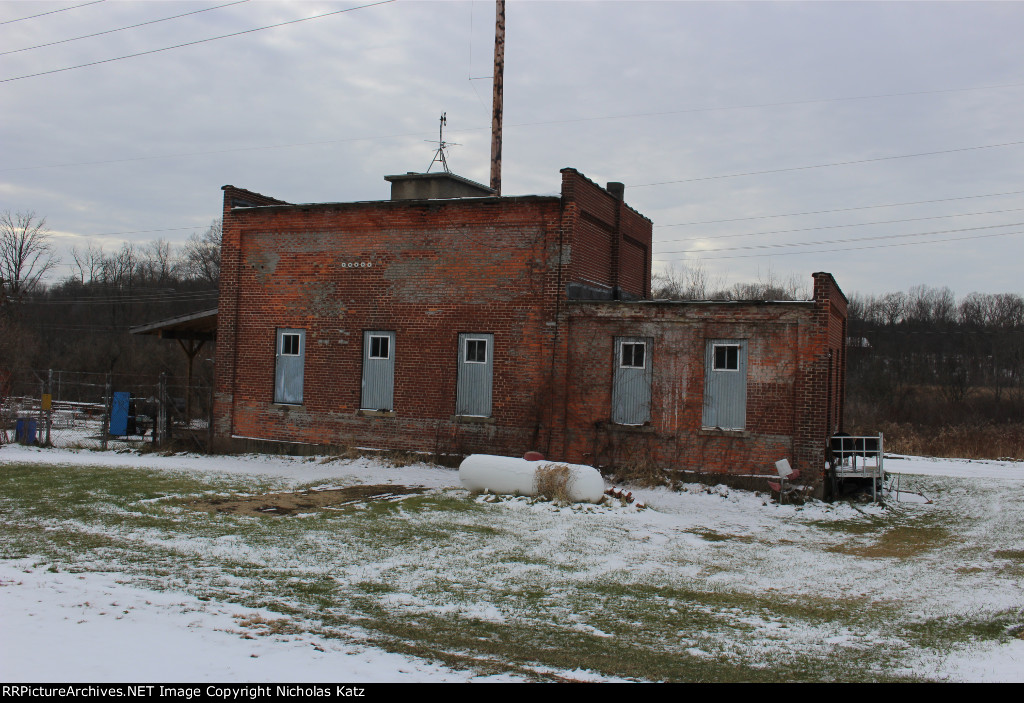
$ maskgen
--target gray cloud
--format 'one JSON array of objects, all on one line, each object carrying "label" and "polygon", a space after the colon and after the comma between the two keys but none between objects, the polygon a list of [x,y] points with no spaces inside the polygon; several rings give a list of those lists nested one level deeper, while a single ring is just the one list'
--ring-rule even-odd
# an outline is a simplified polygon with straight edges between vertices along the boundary
[{"label": "gray cloud", "polygon": [[[828,168],[645,187],[640,184],[1024,140],[1024,85],[954,92],[926,92],[1024,83],[1024,5],[1017,3],[840,3],[510,2],[508,7],[504,188],[507,193],[557,192],[560,167],[574,166],[598,182],[624,180],[629,201],[658,225],[945,198],[1023,190],[1022,146]],[[487,2],[401,2],[75,71],[2,83],[0,209],[35,210],[57,231],[83,242],[94,233],[204,226],[220,212],[220,185],[231,183],[296,202],[387,198],[385,174],[427,168],[440,112],[448,112],[452,170],[483,182],[488,175],[490,88],[491,65],[494,4]],[[1019,291],[1023,234],[925,245],[707,260],[706,267],[732,281],[829,269],[847,291],[881,292],[923,283],[951,286],[957,293]],[[354,6],[338,2],[253,2],[134,30],[0,57],[0,79],[138,52]],[[705,250],[739,243],[714,236],[1024,207],[1024,199],[1018,195],[895,208],[655,229],[657,240],[706,235]],[[0,46],[17,48],[206,7],[184,2],[111,2],[0,26]],[[1023,219],[1009,213],[838,230],[843,239],[997,225]],[[743,237],[746,243],[788,243],[841,238],[834,230]],[[9,19],[66,3],[0,2],[0,20]],[[160,236],[141,234],[106,237],[113,245]],[[175,243],[188,238],[186,230],[165,233]],[[864,242],[864,247],[905,242],[895,239]],[[684,247],[658,242],[655,257],[660,252]],[[116,163],[53,167],[97,160]],[[855,100],[828,99],[907,94]]]}]

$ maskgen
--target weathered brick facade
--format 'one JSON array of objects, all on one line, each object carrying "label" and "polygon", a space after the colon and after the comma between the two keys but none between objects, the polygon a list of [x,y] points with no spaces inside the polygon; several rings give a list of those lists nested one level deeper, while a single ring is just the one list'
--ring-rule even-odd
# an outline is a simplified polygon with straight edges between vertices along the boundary
[{"label": "weathered brick facade", "polygon": [[[480,452],[517,455],[534,448],[553,458],[608,466],[642,459],[686,470],[764,474],[784,455],[800,468],[821,471],[828,432],[842,425],[846,302],[829,274],[815,274],[815,300],[795,303],[691,303],[650,301],[651,222],[624,204],[618,183],[603,189],[571,168],[562,170],[562,196],[483,197],[294,205],[231,186],[224,186],[223,243],[216,366],[215,437],[224,449],[247,439],[465,453]],[[744,340],[746,417],[743,429],[702,429],[706,341],[711,339]],[[645,339],[641,362],[649,365],[649,418],[629,425],[612,423],[611,405],[618,357],[616,337]],[[458,415],[456,399],[461,362],[460,334],[490,339],[490,413]],[[364,332],[393,332],[393,406],[363,409]],[[274,402],[280,329],[303,333],[301,403]]]}]

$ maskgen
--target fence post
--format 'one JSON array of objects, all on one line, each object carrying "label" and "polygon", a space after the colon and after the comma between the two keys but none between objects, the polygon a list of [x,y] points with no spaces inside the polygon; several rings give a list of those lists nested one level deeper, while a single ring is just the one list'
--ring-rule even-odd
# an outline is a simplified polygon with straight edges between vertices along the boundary
[{"label": "fence post", "polygon": [[111,376],[108,372],[105,385],[104,396],[104,408],[101,432],[101,449],[105,451],[108,447],[108,441],[110,413],[111,387]]},{"label": "fence post", "polygon": [[51,446],[52,406],[52,388],[53,370],[49,368],[46,386],[47,405],[46,412],[46,445]]},{"label": "fence post", "polygon": [[158,394],[158,413],[157,424],[159,428],[159,445],[164,446],[167,441],[167,423],[168,417],[166,403],[167,398],[166,379],[166,372],[162,372],[159,377]]},{"label": "fence post", "polygon": [[213,446],[213,427],[214,415],[213,411],[214,403],[214,385],[211,383],[209,390],[209,399],[207,411],[207,440],[206,453],[211,454]]},{"label": "fence post", "polygon": [[45,425],[43,405],[46,391],[45,382],[40,378],[40,394],[36,436],[35,441],[36,445],[41,445],[43,443],[41,439]]}]

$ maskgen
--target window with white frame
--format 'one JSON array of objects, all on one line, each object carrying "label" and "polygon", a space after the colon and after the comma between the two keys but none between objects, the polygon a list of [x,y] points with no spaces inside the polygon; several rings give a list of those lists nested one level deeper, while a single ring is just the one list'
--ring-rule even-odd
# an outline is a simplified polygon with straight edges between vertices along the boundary
[{"label": "window with white frame", "polygon": [[620,366],[623,368],[630,368],[641,369],[645,368],[646,342],[627,342],[623,341],[620,345]]},{"label": "window with white frame", "polygon": [[390,358],[390,337],[386,335],[371,334],[369,335],[370,347],[368,351],[368,357],[371,359],[384,360]]},{"label": "window with white frame", "polygon": [[739,371],[740,344],[713,344],[713,369],[717,371]]},{"label": "window with white frame", "polygon": [[487,364],[487,357],[488,339],[484,338],[472,338],[470,337],[465,340],[465,363],[478,363]]}]

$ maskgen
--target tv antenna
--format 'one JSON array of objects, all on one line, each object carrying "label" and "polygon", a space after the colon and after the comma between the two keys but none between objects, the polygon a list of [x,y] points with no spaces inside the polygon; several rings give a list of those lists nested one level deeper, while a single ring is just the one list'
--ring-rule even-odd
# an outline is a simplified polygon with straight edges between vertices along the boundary
[{"label": "tv antenna", "polygon": [[440,116],[439,136],[439,140],[424,140],[433,143],[437,143],[438,147],[435,153],[432,161],[426,172],[429,173],[434,164],[439,162],[446,173],[451,173],[447,163],[445,150],[450,146],[458,146],[462,144],[446,142],[443,137],[443,130],[447,123],[446,112]]}]

